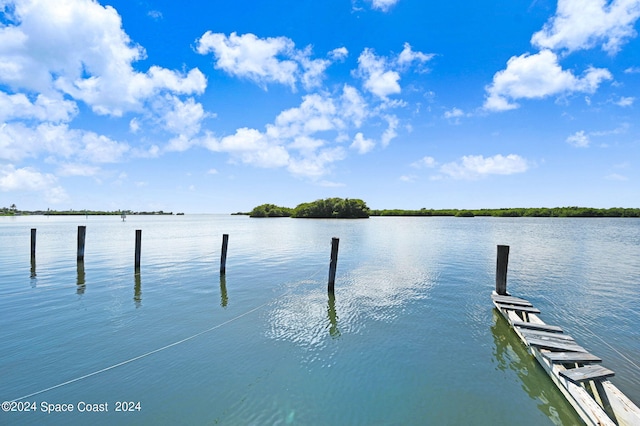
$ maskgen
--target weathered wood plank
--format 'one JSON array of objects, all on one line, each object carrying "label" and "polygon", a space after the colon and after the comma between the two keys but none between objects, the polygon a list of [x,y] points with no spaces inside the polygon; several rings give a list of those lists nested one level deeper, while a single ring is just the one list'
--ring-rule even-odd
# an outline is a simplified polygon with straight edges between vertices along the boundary
[{"label": "weathered wood plank", "polygon": [[569,380],[575,383],[579,383],[590,380],[594,380],[603,379],[614,376],[616,374],[611,370],[606,368],[599,365],[589,365],[587,366],[560,371],[559,374]]},{"label": "weathered wood plank", "polygon": [[560,327],[552,325],[542,324],[538,324],[529,322],[519,321],[513,321],[512,324],[513,326],[523,328],[537,330],[542,330],[552,332],[561,333],[564,331]]},{"label": "weathered wood plank", "polygon": [[540,313],[541,311],[536,308],[527,306],[519,306],[504,304],[503,303],[495,302],[495,305],[500,309],[505,309],[517,311],[521,312],[536,313]]},{"label": "weathered wood plank", "polygon": [[546,339],[544,338],[555,339],[570,341],[575,341],[571,336],[564,334],[544,331],[538,330],[520,329],[518,330],[525,338],[529,337]]},{"label": "weathered wood plank", "polygon": [[[503,317],[517,330],[519,335],[526,344],[530,346],[530,351],[571,405],[586,424],[602,426],[640,426],[640,409],[606,378],[615,374],[610,370],[590,371],[573,368],[568,373],[564,364],[576,363],[596,367],[593,363],[601,362],[601,359],[591,354],[584,348],[572,341],[560,338],[563,332],[560,327],[545,324],[539,317],[537,312],[530,312],[522,318],[520,312],[526,312],[526,309],[519,309],[518,305],[497,301],[495,292],[491,297],[495,306]],[[580,382],[588,376],[594,381],[590,383],[598,387],[598,394],[607,400],[611,410],[606,412]],[[525,339],[522,329],[544,331],[548,333],[542,338],[533,337],[530,333],[529,339]],[[573,375],[575,382],[560,373],[568,375]],[[505,291],[504,296],[512,297]],[[536,308],[524,306],[526,308]]]},{"label": "weathered wood plank", "polygon": [[587,352],[586,349],[578,345],[574,342],[565,341],[557,339],[552,340],[550,339],[527,338],[526,340],[529,345],[543,349],[546,349],[554,351],[568,351],[583,352]]},{"label": "weathered wood plank", "polygon": [[598,363],[602,362],[602,359],[590,353],[586,352],[543,352],[542,355],[553,363],[559,364],[564,363],[580,363],[584,364],[591,363]]},{"label": "weathered wood plank", "polygon": [[492,294],[492,300],[493,300],[500,303],[504,303],[522,306],[533,306],[530,302],[524,299],[519,298],[510,296],[506,296],[494,294]]},{"label": "weathered wood plank", "polygon": [[615,414],[618,426],[637,426],[640,422],[640,408],[637,406],[625,395],[608,380],[601,381],[601,383],[607,398]]}]

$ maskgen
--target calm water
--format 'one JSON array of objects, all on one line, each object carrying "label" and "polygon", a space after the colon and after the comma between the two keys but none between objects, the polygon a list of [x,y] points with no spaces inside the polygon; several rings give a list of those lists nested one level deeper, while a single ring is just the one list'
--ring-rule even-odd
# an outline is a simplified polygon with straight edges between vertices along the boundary
[{"label": "calm water", "polygon": [[[36,413],[0,413],[0,424],[139,424],[304,425],[511,424],[528,425],[581,423],[568,404],[494,310],[489,297],[494,285],[496,244],[510,244],[509,291],[535,303],[547,323],[559,325],[616,372],[613,382],[638,404],[640,392],[640,219],[373,218],[357,221],[273,219],[207,215],[165,217],[93,217],[0,217],[0,400],[22,399],[36,404]],[[334,299],[326,291],[331,237],[341,238]],[[84,268],[75,263],[77,225],[87,225]],[[135,229],[142,229],[142,268],[137,276],[133,270]],[[226,278],[218,274],[222,233],[230,234]],[[73,413],[41,413],[43,404],[73,404]],[[108,413],[77,412],[80,403],[108,404]],[[37,256],[35,266],[30,263],[30,228],[37,228]],[[140,402],[133,412],[114,412],[120,401]]]}]

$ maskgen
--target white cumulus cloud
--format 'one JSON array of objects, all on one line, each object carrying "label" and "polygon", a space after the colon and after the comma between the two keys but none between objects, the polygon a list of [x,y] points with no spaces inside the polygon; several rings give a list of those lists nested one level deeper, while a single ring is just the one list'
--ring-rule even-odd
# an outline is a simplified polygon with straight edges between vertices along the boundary
[{"label": "white cumulus cloud", "polygon": [[68,122],[76,115],[78,110],[77,106],[74,102],[63,99],[59,96],[50,97],[42,94],[37,95],[33,102],[25,93],[10,94],[0,91],[0,121],[4,122],[14,120],[32,120],[56,122]]},{"label": "white cumulus cloud", "polygon": [[427,54],[420,52],[413,51],[411,45],[408,43],[404,43],[403,50],[398,56],[396,61],[398,65],[403,66],[408,66],[415,62],[425,63],[431,60],[436,54]]},{"label": "white cumulus cloud", "polygon": [[593,93],[603,81],[612,79],[611,73],[607,69],[588,68],[581,77],[576,77],[571,71],[563,70],[559,64],[557,55],[549,50],[544,50],[536,54],[525,54],[509,59],[506,69],[495,74],[491,85],[486,88],[488,95],[485,101],[484,108],[488,110],[499,111],[514,109],[520,106],[513,101],[520,99],[538,99],[550,96],[574,92],[580,92]]},{"label": "white cumulus cloud", "polygon": [[361,154],[367,153],[373,149],[375,145],[375,143],[373,140],[365,138],[362,132],[358,132],[355,136],[350,148],[357,150]]},{"label": "white cumulus cloud", "polygon": [[22,123],[9,123],[0,130],[0,159],[15,162],[29,157],[34,158],[40,155],[46,155],[53,161],[75,159],[88,161],[95,164],[119,162],[130,149],[127,143],[119,142],[94,132],[72,129],[66,124],[42,123],[34,127],[29,127]]},{"label": "white cumulus cloud", "polygon": [[579,131],[574,134],[567,137],[566,142],[575,147],[581,148],[585,148],[589,146],[590,142],[589,136],[583,131]]},{"label": "white cumulus cloud", "polygon": [[635,97],[621,97],[617,102],[616,100],[615,104],[622,107],[627,107],[632,106],[635,100]]},{"label": "white cumulus cloud", "polygon": [[397,128],[399,123],[399,119],[394,115],[386,115],[384,117],[388,124],[388,126],[383,133],[381,137],[381,145],[384,147],[388,146],[391,141],[397,136]]},{"label": "white cumulus cloud", "polygon": [[489,175],[508,175],[525,172],[529,167],[527,161],[519,155],[512,154],[505,156],[499,154],[492,157],[485,158],[481,155],[475,155],[463,156],[460,161],[443,164],[439,169],[442,174],[454,179],[467,180],[473,180],[485,177]]},{"label": "white cumulus cloud", "polygon": [[373,49],[369,48],[365,48],[358,58],[358,68],[354,73],[364,81],[365,89],[383,100],[387,100],[388,96],[401,93],[401,87],[399,83],[401,77],[399,72],[406,71],[413,63],[424,64],[433,58],[434,54],[426,54],[421,52],[413,51],[409,44],[405,43],[402,52],[396,56],[386,57],[376,55]]},{"label": "white cumulus cloud", "polygon": [[542,49],[565,50],[570,52],[590,48],[600,45],[602,49],[611,54],[618,52],[622,45],[630,38],[636,35],[634,26],[640,15],[640,0],[559,0],[556,13],[544,26],[543,29],[533,35],[531,40],[532,44]]},{"label": "white cumulus cloud", "polygon": [[332,49],[334,50],[330,51],[328,55],[331,59],[335,61],[339,61],[343,60],[347,57],[349,53],[347,48],[345,47],[339,47],[341,48]]},{"label": "white cumulus cloud", "polygon": [[401,93],[401,88],[399,84],[400,74],[396,71],[388,69],[386,59],[376,56],[372,49],[366,48],[361,54],[358,59],[358,72],[364,80],[364,87],[370,92],[385,100],[389,95]]},{"label": "white cumulus cloud", "polygon": [[97,113],[120,116],[129,111],[138,111],[142,109],[145,101],[163,91],[175,92],[184,94],[203,93],[207,80],[199,70],[193,69],[185,74],[154,66],[145,73],[134,70],[132,63],[145,58],[145,50],[133,42],[123,30],[121,18],[112,6],[103,6],[93,0],[21,0],[17,1],[5,1],[4,16],[11,11],[9,23],[0,32],[0,82],[15,91],[23,90],[43,94],[53,99],[61,92],[86,103]]},{"label": "white cumulus cloud", "polygon": [[399,2],[399,0],[371,0],[372,8],[384,12],[388,12],[393,6]]},{"label": "white cumulus cloud", "polygon": [[48,202],[59,203],[69,198],[62,187],[58,185],[57,179],[54,175],[47,173],[42,173],[30,167],[16,168],[12,165],[0,166],[0,191],[6,192],[11,191],[19,191],[36,192],[41,193]]},{"label": "white cumulus cloud", "polygon": [[[346,158],[345,142],[349,142],[350,148],[361,154],[369,152],[377,144],[374,139],[364,137],[363,133],[357,131],[373,113],[358,90],[352,86],[344,85],[342,91],[332,96],[326,93],[314,93],[303,96],[299,106],[284,110],[277,115],[272,123],[265,125],[264,130],[245,128],[236,129],[235,134],[220,137],[209,134],[201,138],[195,138],[192,142],[215,152],[227,152],[234,161],[259,167],[286,168],[291,174],[320,182],[320,177],[330,174],[333,164]],[[395,137],[399,119],[393,115],[381,115],[377,113],[376,118],[386,121],[387,127],[380,136],[380,144],[384,146]]]},{"label": "white cumulus cloud", "polygon": [[275,82],[295,87],[296,77],[298,70],[298,64],[292,58],[295,54],[295,43],[287,37],[271,37],[262,39],[251,33],[238,35],[234,32],[229,35],[207,31],[198,41],[197,52],[201,54],[213,53],[216,59],[215,67],[235,76],[247,78],[261,84]]},{"label": "white cumulus cloud", "polygon": [[[312,59],[312,51],[311,46],[301,49],[296,49],[295,44],[292,40],[284,36],[261,38],[251,33],[239,35],[233,31],[230,35],[208,31],[197,40],[197,52],[203,55],[212,53],[215,58],[214,67],[234,76],[248,79],[265,88],[267,84],[274,83],[290,86],[292,90],[296,90],[297,83],[302,83],[303,87],[308,90],[320,86],[326,70],[333,63],[328,59]],[[347,49],[343,47],[332,50],[328,55],[331,60],[341,60],[348,55]]]}]

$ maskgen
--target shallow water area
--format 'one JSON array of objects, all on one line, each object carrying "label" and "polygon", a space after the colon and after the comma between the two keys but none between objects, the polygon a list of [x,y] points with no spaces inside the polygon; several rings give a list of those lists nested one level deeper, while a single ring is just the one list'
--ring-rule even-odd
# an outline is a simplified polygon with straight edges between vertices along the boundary
[{"label": "shallow water area", "polygon": [[[35,412],[0,412],[1,424],[244,424],[360,424],[364,425],[415,424],[580,424],[578,417],[490,303],[495,282],[496,244],[510,245],[509,292],[532,301],[547,323],[560,325],[583,346],[605,360],[603,364],[617,373],[611,380],[635,402],[640,404],[640,312],[640,219],[374,217],[366,220],[251,219],[245,216],[187,215],[183,216],[130,216],[123,223],[118,216],[39,217],[0,217],[0,341],[0,399],[35,403]],[[340,238],[335,294],[326,292],[331,238]],[[77,226],[87,226],[84,263],[76,262]],[[230,234],[226,274],[219,274],[221,235]],[[141,269],[134,271],[135,229],[142,229]],[[37,228],[36,262],[30,263],[30,228]],[[71,404],[74,412],[41,412],[48,404]],[[81,412],[83,403],[107,404],[108,412]]]}]

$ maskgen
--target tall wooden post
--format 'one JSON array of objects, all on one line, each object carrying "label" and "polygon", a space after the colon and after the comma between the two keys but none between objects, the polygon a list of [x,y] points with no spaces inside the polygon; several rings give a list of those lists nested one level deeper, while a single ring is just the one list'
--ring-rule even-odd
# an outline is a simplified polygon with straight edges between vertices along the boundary
[{"label": "tall wooden post", "polygon": [[507,295],[507,273],[509,253],[509,246],[503,245],[498,245],[496,270],[496,293],[500,295]]},{"label": "tall wooden post", "polygon": [[328,292],[333,294],[334,290],[335,280],[337,265],[338,252],[339,242],[339,238],[333,237],[332,240],[331,254],[330,263],[328,285]]},{"label": "tall wooden post", "polygon": [[31,232],[31,254],[30,258],[31,262],[31,278],[35,278],[36,276],[36,229],[32,227]]},{"label": "tall wooden post", "polygon": [[136,272],[138,272],[140,268],[141,258],[141,242],[142,230],[136,230],[135,245],[135,268]]},{"label": "tall wooden post", "polygon": [[225,275],[226,271],[226,264],[227,252],[229,235],[227,234],[223,234],[222,246],[220,264],[220,273]]},{"label": "tall wooden post", "polygon": [[31,257],[32,263],[35,259],[36,255],[36,228],[32,228],[31,231]]},{"label": "tall wooden post", "polygon": [[77,239],[77,261],[84,261],[85,244],[86,230],[86,226],[78,226]]}]

